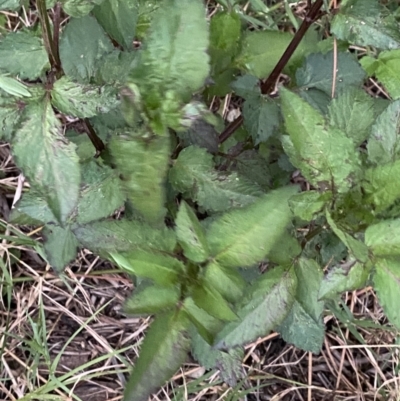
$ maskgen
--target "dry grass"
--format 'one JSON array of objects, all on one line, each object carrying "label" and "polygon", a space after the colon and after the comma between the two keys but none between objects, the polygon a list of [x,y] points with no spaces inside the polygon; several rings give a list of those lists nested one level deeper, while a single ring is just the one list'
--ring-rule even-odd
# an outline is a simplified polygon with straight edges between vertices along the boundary
[{"label": "dry grass", "polygon": [[[6,223],[12,205],[29,186],[14,166],[8,145],[0,145],[0,212],[2,217],[0,255],[0,291],[0,400],[68,400],[97,401],[121,399],[126,377],[139,352],[142,339],[150,320],[130,318],[121,313],[121,304],[132,289],[132,281],[113,266],[85,250],[81,251],[77,259],[66,271],[63,277],[58,276],[40,256],[40,244],[34,250],[26,245],[31,237],[40,242],[40,231],[25,227],[14,227]],[[190,359],[166,386],[152,397],[152,401],[160,400],[246,400],[250,401],[279,400],[366,400],[400,400],[399,349],[397,334],[389,328],[373,291],[366,289],[343,295],[341,304],[334,305],[325,318],[327,333],[323,349],[319,356],[304,352],[284,343],[276,332],[247,346],[243,364],[243,378],[235,388],[229,388],[221,380],[217,371],[207,372]],[[37,18],[34,11],[28,10],[21,15],[4,13],[7,29],[13,30],[33,24]],[[216,101],[225,117],[239,106],[230,97]],[[378,96],[386,96],[378,82],[371,80],[367,90]],[[305,2],[299,2],[298,15],[303,14]]]}]

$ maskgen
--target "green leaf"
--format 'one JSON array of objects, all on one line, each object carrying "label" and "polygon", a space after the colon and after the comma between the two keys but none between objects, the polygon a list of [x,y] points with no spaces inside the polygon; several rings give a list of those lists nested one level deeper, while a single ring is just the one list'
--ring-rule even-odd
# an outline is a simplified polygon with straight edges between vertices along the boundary
[{"label": "green leaf", "polygon": [[106,54],[110,53],[113,49],[112,43],[96,20],[89,15],[79,19],[71,18],[66,27],[62,33],[60,41],[60,56],[64,72],[70,78],[79,82],[84,82],[89,83],[90,79],[94,77],[98,68],[97,64]]},{"label": "green leaf", "polygon": [[129,251],[137,249],[145,249],[172,252],[176,244],[176,239],[173,231],[166,228],[154,228],[144,223],[139,222],[135,220],[131,221],[127,220],[106,220],[104,221],[94,222],[84,225],[74,227],[74,232],[82,246],[91,250],[96,253],[104,253]]},{"label": "green leaf", "polygon": [[48,101],[44,100],[40,103],[33,103],[26,108],[25,120],[16,134],[13,149],[13,153],[17,163],[29,180],[34,189],[40,193],[42,197],[46,199],[53,213],[61,223],[65,223],[77,203],[79,193],[80,175],[79,160],[75,151],[75,146],[67,142],[62,133],[62,127]]},{"label": "green leaf", "polygon": [[211,253],[217,262],[223,266],[232,267],[249,267],[263,259],[268,253],[282,234],[290,220],[291,216],[290,210],[288,204],[288,198],[297,191],[297,187],[286,187],[271,192],[261,198],[253,204],[245,208],[231,211],[224,214],[212,222],[207,232],[207,237]]},{"label": "green leaf", "polygon": [[202,366],[206,369],[210,369],[217,368],[221,377],[229,386],[234,387],[237,385],[238,381],[244,377],[244,373],[242,365],[242,361],[244,356],[244,352],[243,348],[235,348],[231,349],[226,352],[215,349],[196,333],[197,334],[192,335],[192,347],[191,352],[194,357],[199,363]]},{"label": "green leaf", "polygon": [[372,133],[367,145],[368,151],[368,159],[377,165],[396,162],[395,161],[400,158],[400,100],[396,100],[389,105],[376,120],[372,128]]},{"label": "green leaf", "polygon": [[392,49],[400,47],[400,41],[399,26],[394,16],[385,11],[378,0],[351,0],[341,7],[340,11],[335,17],[332,23],[331,32],[339,39],[361,46],[373,46],[382,49]]},{"label": "green leaf", "polygon": [[92,160],[83,165],[82,174],[82,182],[79,201],[77,207],[75,220],[80,224],[85,224],[111,215],[117,209],[123,205],[125,197],[121,189],[121,184],[115,171],[107,166],[101,166]]},{"label": "green leaf", "polygon": [[21,0],[0,0],[0,10],[10,11],[14,11],[20,8],[21,6]]},{"label": "green leaf", "polygon": [[95,82],[103,84],[110,84],[118,87],[125,84],[128,76],[133,64],[136,53],[134,52],[121,51],[117,49],[107,54],[99,60],[96,65],[97,71],[95,79]]},{"label": "green leaf", "polygon": [[246,74],[237,78],[231,85],[232,88],[237,95],[245,99],[247,99],[261,94],[260,85],[259,87],[260,82],[258,78],[252,75]]},{"label": "green leaf", "polygon": [[192,209],[188,206],[186,202],[182,201],[175,221],[176,229],[175,229],[178,241],[183,249],[186,257],[194,262],[200,263],[205,261],[209,255],[208,245],[204,228],[201,225]]},{"label": "green leaf", "polygon": [[23,194],[22,198],[20,199],[12,210],[9,222],[13,224],[17,224],[38,225],[48,223],[56,223],[57,221],[46,200],[38,193],[31,189],[29,192]]},{"label": "green leaf", "polygon": [[315,186],[324,188],[329,187],[333,184],[336,190],[340,193],[346,192],[353,186],[355,181],[360,174],[360,159],[351,139],[338,129],[327,126],[322,115],[294,93],[282,88],[281,90],[282,110],[284,116],[286,128],[291,138],[284,137],[283,145],[293,164],[300,169],[305,177]]},{"label": "green leaf", "polygon": [[25,85],[13,78],[12,78],[5,76],[0,76],[0,89],[1,89],[9,94],[13,96],[20,97],[30,97],[32,96]]},{"label": "green leaf", "polygon": [[138,19],[138,4],[137,0],[126,0],[122,2],[118,0],[106,0],[94,8],[93,13],[106,32],[119,44],[127,49],[131,49],[133,44],[133,40],[135,36],[137,19]]},{"label": "green leaf", "polygon": [[207,210],[217,212],[224,211],[234,207],[241,207],[252,203],[264,193],[259,186],[244,178],[235,173],[231,173],[216,171],[214,168],[213,156],[204,149],[192,146],[181,151],[174,165],[169,172],[169,180],[174,189],[182,193],[185,197],[190,198],[197,202],[200,206]]},{"label": "green leaf", "polygon": [[362,262],[366,262],[368,259],[368,249],[366,245],[362,242],[356,239],[339,227],[339,226],[332,218],[332,217],[327,209],[326,214],[327,221],[333,231],[340,239],[344,243],[351,253],[358,261]]},{"label": "green leaf", "polygon": [[229,305],[222,296],[216,289],[212,287],[205,281],[195,286],[192,290],[191,295],[196,305],[201,308],[213,317],[226,321],[236,320],[237,318],[236,314],[234,313]]},{"label": "green leaf", "polygon": [[133,371],[126,386],[124,394],[124,401],[146,401],[152,392],[154,391],[173,375],[184,361],[190,348],[190,340],[187,331],[189,322],[183,313],[176,312],[170,312],[156,318],[148,331],[141,347],[139,359],[135,363]]},{"label": "green leaf", "polygon": [[296,78],[297,86],[309,89],[313,88],[321,90],[330,96],[332,92],[333,78],[335,76],[335,91],[338,93],[350,85],[361,86],[365,78],[365,73],[355,58],[352,54],[339,52],[337,55],[336,64],[337,72],[336,77],[333,73],[327,73],[327,71],[333,72],[334,64],[334,55],[332,51],[326,54],[318,53],[310,54],[307,58],[303,66],[296,71]]},{"label": "green leaf", "polygon": [[295,194],[289,199],[289,205],[294,215],[305,221],[310,221],[314,219],[316,215],[320,213],[325,205],[329,200],[332,194],[328,192],[322,195],[319,191],[311,190]]},{"label": "green leaf", "polygon": [[211,262],[205,267],[204,278],[204,282],[210,286],[214,288],[226,299],[230,302],[234,303],[240,300],[240,296],[241,297],[246,286],[246,282],[240,274],[235,270],[226,268],[222,266],[215,262]]},{"label": "green leaf", "polygon": [[243,111],[244,125],[245,127],[252,137],[255,145],[266,141],[277,132],[281,123],[280,111],[276,102],[269,97],[261,96],[256,96],[250,97],[243,103]]},{"label": "green leaf", "polygon": [[63,10],[69,15],[73,17],[78,18],[85,16],[93,9],[96,4],[101,4],[104,0],[62,0]]},{"label": "green leaf", "polygon": [[392,220],[386,220],[370,226],[367,229],[365,233],[365,242],[375,256],[396,256],[400,255],[400,219],[396,219]]},{"label": "green leaf", "polygon": [[278,329],[284,341],[290,344],[292,344],[304,351],[312,352],[316,354],[320,353],[325,336],[324,325],[321,321],[316,321],[310,317],[299,302],[295,301],[288,315],[279,327]]},{"label": "green leaf", "polygon": [[343,264],[333,267],[325,276],[322,281],[319,292],[319,300],[337,299],[342,294],[347,291],[353,291],[365,287],[367,281],[369,276],[370,270],[365,264],[354,262],[356,261],[350,261]]},{"label": "green leaf", "polygon": [[384,310],[385,313],[391,323],[400,329],[400,311],[399,307],[400,301],[400,266],[398,260],[384,259],[378,259],[376,263],[376,270],[373,278],[374,288],[377,293],[379,301]]},{"label": "green leaf", "polygon": [[221,320],[217,319],[209,314],[204,310],[196,305],[192,297],[187,297],[183,303],[182,310],[186,312],[187,316],[194,326],[201,337],[210,344],[212,344],[214,340],[215,335],[221,328],[223,324]]},{"label": "green leaf", "polygon": [[216,129],[213,125],[202,119],[198,119],[192,123],[191,127],[186,131],[177,133],[182,144],[184,148],[194,145],[199,147],[204,148],[209,152],[215,154],[219,151],[218,133]]},{"label": "green leaf", "polygon": [[287,231],[284,231],[267,256],[268,256],[268,260],[278,265],[287,266],[292,265],[294,260],[298,257],[302,251],[302,249],[297,239],[293,235]]},{"label": "green leaf", "polygon": [[349,138],[353,140],[355,146],[359,146],[369,137],[371,124],[374,122],[374,99],[359,88],[355,87],[349,87],[340,92],[337,98],[333,99],[329,107],[329,118],[331,124],[345,133]]},{"label": "green leaf", "polygon": [[400,172],[400,160],[398,160],[393,163],[381,165],[376,167],[370,168],[365,171],[365,178],[363,183],[363,187],[367,196],[366,201],[370,203],[373,203],[377,212],[383,211],[393,204],[396,200],[400,198],[400,185],[396,185]]},{"label": "green leaf", "polygon": [[146,314],[154,314],[164,310],[170,309],[178,303],[180,295],[180,290],[176,287],[163,287],[152,285],[140,290],[135,290],[132,296],[127,299],[124,305],[124,312],[131,315]]},{"label": "green leaf", "polygon": [[125,132],[117,136],[113,136],[109,146],[113,160],[119,172],[121,173],[124,187],[129,200],[131,201],[135,209],[146,219],[152,222],[158,222],[162,220],[166,211],[164,206],[165,200],[165,190],[164,183],[166,176],[168,167],[170,148],[169,136],[162,137],[158,136],[149,137],[150,133],[144,131],[135,133]]},{"label": "green leaf", "polygon": [[193,93],[202,87],[209,72],[209,58],[206,53],[208,46],[208,30],[204,6],[200,0],[165,0],[154,13],[149,31],[140,53],[137,66],[131,73],[131,80],[139,86],[145,104],[153,110],[162,106],[169,91],[177,94],[179,99],[187,101]]},{"label": "green leaf", "polygon": [[50,265],[58,272],[62,272],[68,263],[75,259],[77,254],[78,242],[76,238],[69,227],[63,228],[56,225],[46,225],[43,231],[44,243],[44,248]]},{"label": "green leaf", "polygon": [[295,271],[297,278],[297,286],[296,290],[295,301],[288,315],[282,323],[278,330],[279,330],[284,340],[306,351],[310,351],[315,353],[319,353],[323,343],[324,337],[324,325],[322,321],[322,315],[324,308],[324,302],[318,300],[318,296],[323,274],[319,265],[314,261],[310,259],[300,258],[295,267]]},{"label": "green leaf", "polygon": [[15,75],[22,79],[35,80],[43,75],[46,70],[50,68],[48,57],[42,39],[34,34],[33,31],[18,31],[7,34],[0,42],[0,71],[1,71]]},{"label": "green leaf", "polygon": [[[268,31],[259,31],[247,32],[242,41],[242,49],[236,60],[236,62],[239,68],[260,79],[265,78],[270,74],[294,36],[288,32],[266,30]],[[316,44],[306,36],[300,43],[295,52],[284,69],[285,73],[290,68],[300,63],[303,57],[308,53],[316,49]]]},{"label": "green leaf", "polygon": [[106,113],[115,108],[119,105],[116,89],[110,86],[106,86],[84,85],[72,82],[68,77],[62,77],[61,79],[57,80],[51,93],[53,106],[63,113],[75,117],[84,118],[93,117],[102,113]]},{"label": "green leaf", "polygon": [[239,306],[238,312],[239,320],[228,323],[218,335],[215,342],[217,349],[229,349],[233,347],[243,345],[253,341],[259,337],[266,335],[284,320],[294,301],[294,296],[296,284],[296,278],[292,268],[288,271],[283,268],[279,267],[269,271],[259,278],[246,294]]},{"label": "green leaf", "polygon": [[394,99],[400,98],[400,79],[397,72],[400,67],[400,50],[393,50],[391,51],[385,51],[379,54],[379,56],[377,60],[367,56],[362,58],[360,61],[364,68],[370,76],[374,75],[383,85],[390,96]]},{"label": "green leaf", "polygon": [[132,274],[137,276],[151,279],[156,283],[162,285],[167,285],[179,282],[183,277],[185,273],[185,267],[182,262],[175,258],[161,253],[151,252],[136,249],[132,251],[119,253],[110,252],[112,259],[123,269]]},{"label": "green leaf", "polygon": [[0,138],[5,141],[11,141],[21,119],[22,114],[26,105],[25,101],[14,98],[7,95],[0,94]]},{"label": "green leaf", "polygon": [[328,107],[331,101],[331,96],[324,92],[318,89],[313,88],[309,89],[305,87],[301,89],[298,93],[301,97],[303,99],[323,115],[326,116],[328,113]]}]

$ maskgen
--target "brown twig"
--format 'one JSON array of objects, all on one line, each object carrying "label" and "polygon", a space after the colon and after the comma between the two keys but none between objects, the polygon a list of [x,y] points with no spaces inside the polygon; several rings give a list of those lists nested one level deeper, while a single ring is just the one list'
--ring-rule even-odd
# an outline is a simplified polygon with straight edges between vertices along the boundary
[{"label": "brown twig", "polygon": [[[276,81],[284,68],[295,51],[307,31],[314,21],[320,17],[320,9],[323,3],[323,0],[316,0],[311,7],[295,35],[266,81],[261,86],[261,94],[268,94],[274,86]],[[222,143],[228,139],[243,123],[243,116],[240,116],[229,124],[219,137],[219,143]]]},{"label": "brown twig", "polygon": [[97,158],[100,154],[105,148],[105,146],[102,140],[98,137],[89,120],[88,119],[84,119],[83,121],[86,128],[87,133],[89,137],[96,150],[95,158],[96,156]]}]

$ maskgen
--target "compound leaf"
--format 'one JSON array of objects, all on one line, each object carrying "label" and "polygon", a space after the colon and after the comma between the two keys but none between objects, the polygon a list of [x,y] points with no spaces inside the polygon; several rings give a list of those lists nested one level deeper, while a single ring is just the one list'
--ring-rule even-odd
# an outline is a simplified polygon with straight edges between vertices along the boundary
[{"label": "compound leaf", "polygon": [[73,231],[82,245],[96,253],[107,254],[111,252],[118,252],[131,251],[135,249],[145,249],[172,252],[176,244],[176,239],[173,231],[166,228],[154,228],[144,223],[134,220],[107,220],[94,222],[74,227]]},{"label": "compound leaf", "polygon": [[252,137],[255,145],[268,140],[273,134],[277,132],[281,122],[280,111],[276,102],[268,97],[261,96],[254,96],[250,97],[244,102],[243,109],[244,125],[245,127]]},{"label": "compound leaf", "polygon": [[77,254],[78,242],[76,238],[69,227],[64,228],[56,225],[46,225],[43,230],[44,244],[44,248],[50,265],[58,272],[62,272],[66,265],[70,262],[75,259]]},{"label": "compound leaf", "polygon": [[190,341],[187,330],[190,323],[182,312],[170,312],[159,316],[155,319],[147,333],[140,350],[140,355],[134,366],[133,371],[126,386],[124,394],[124,401],[146,401],[153,391],[154,391],[173,375],[184,361],[190,348]]},{"label": "compound leaf", "polygon": [[169,287],[152,285],[144,288],[135,290],[133,294],[125,301],[124,308],[125,313],[132,315],[149,314],[154,314],[164,310],[170,309],[178,303],[180,295],[180,290],[176,287]]},{"label": "compound leaf", "polygon": [[[337,75],[333,74],[334,62],[334,55],[332,51],[325,54],[319,53],[310,54],[306,59],[303,66],[296,71],[296,81],[298,86],[304,89],[317,89],[329,95],[332,95],[333,80],[335,76],[335,90],[339,92],[350,85],[361,86],[365,78],[365,73],[356,59],[352,54],[339,52],[336,61]],[[327,71],[332,71],[332,73],[327,73]]]},{"label": "compound leaf", "polygon": [[213,156],[204,149],[195,146],[191,146],[181,151],[174,165],[169,172],[169,180],[174,188],[185,196],[194,200],[204,209],[215,212],[219,212],[227,210],[233,207],[241,207],[252,203],[260,196],[264,193],[258,185],[245,178],[240,176],[236,173],[221,172],[214,170]]},{"label": "compound leaf", "polygon": [[106,0],[101,2],[101,4],[93,9],[93,13],[98,21],[107,33],[118,43],[127,49],[131,49],[133,44],[133,40],[135,36],[137,19],[138,19],[138,4],[137,0],[127,0],[123,1],[115,0]]},{"label": "compound leaf", "polygon": [[239,318],[238,320],[228,323],[217,336],[215,342],[215,346],[219,349],[229,349],[233,347],[243,345],[253,341],[259,337],[266,335],[283,321],[289,311],[294,299],[296,284],[296,279],[293,269],[287,270],[281,267],[277,267],[269,271],[259,278],[249,290],[239,305],[238,314]]},{"label": "compound leaf", "polygon": [[400,265],[397,260],[387,259],[378,259],[376,263],[376,269],[373,278],[374,288],[377,292],[378,298],[390,322],[400,330],[400,311],[399,307],[400,301]]},{"label": "compound leaf", "polygon": [[382,49],[392,49],[400,47],[400,41],[399,26],[394,16],[385,11],[378,0],[350,0],[343,6],[332,22],[331,31],[337,38],[361,46],[373,46]]},{"label": "compound leaf", "polygon": [[179,242],[183,249],[186,257],[194,262],[200,263],[205,261],[209,255],[208,245],[204,228],[201,225],[192,209],[188,206],[186,202],[182,201],[175,221],[176,225],[175,231]]},{"label": "compound leaf", "polygon": [[26,108],[25,120],[15,137],[13,152],[19,166],[30,181],[33,187],[48,203],[53,213],[61,223],[65,222],[73,210],[78,200],[80,180],[80,171],[79,160],[75,150],[75,146],[67,142],[62,133],[61,125],[47,99],[39,103],[33,103]]},{"label": "compound leaf", "polygon": [[113,160],[118,170],[121,174],[123,183],[126,193],[134,208],[146,219],[155,223],[161,221],[165,214],[166,210],[164,206],[165,200],[165,192],[164,183],[168,167],[170,148],[169,136],[154,136],[151,138],[146,137],[147,131],[135,133],[128,132],[118,135],[114,135],[109,145]]},{"label": "compound leaf", "polygon": [[365,242],[366,244],[375,256],[387,256],[387,257],[400,255],[400,219],[395,219],[393,220],[385,220],[368,227],[365,233]]},{"label": "compound leaf", "polygon": [[372,128],[371,136],[368,142],[367,149],[368,147],[368,159],[376,165],[380,165],[394,162],[400,158],[400,100],[396,100],[389,105],[376,120]]},{"label": "compound leaf", "polygon": [[119,105],[116,89],[110,86],[98,86],[86,84],[85,85],[72,82],[68,77],[63,77],[55,82],[51,95],[53,106],[63,113],[75,117],[84,118],[93,117],[102,113],[106,113],[115,108]]},{"label": "compound leaf", "polygon": [[361,145],[368,137],[370,133],[370,128],[374,120],[374,99],[359,88],[355,87],[349,87],[340,93],[337,98],[333,99],[329,107],[329,116],[331,124],[345,133],[349,138],[353,140],[355,146]]},{"label": "compound leaf", "polygon": [[271,192],[265,195],[251,205],[244,208],[231,211],[224,214],[212,222],[207,232],[207,237],[211,253],[215,260],[223,266],[232,267],[249,267],[263,259],[273,247],[276,241],[282,234],[291,218],[291,213],[288,204],[288,200],[290,196],[297,192],[297,187],[286,187]]},{"label": "compound leaf", "polygon": [[161,253],[151,252],[136,249],[129,252],[123,252],[119,253],[115,252],[111,252],[110,255],[117,265],[131,274],[137,276],[151,279],[156,283],[162,285],[167,285],[176,283],[181,279],[185,272],[185,267],[182,262],[175,258]]},{"label": "compound leaf", "polygon": [[32,31],[19,31],[7,34],[0,42],[0,71],[12,74],[13,75],[17,75],[22,79],[34,80],[42,76],[46,70],[50,68],[48,57],[42,39],[34,34]]},{"label": "compound leaf", "polygon": [[98,67],[98,61],[113,50],[112,43],[96,20],[96,19],[88,15],[82,18],[71,18],[61,36],[60,43],[60,56],[64,72],[70,78],[79,82],[84,82],[89,83],[90,79],[95,77]]},{"label": "compound leaf", "polygon": [[353,145],[353,141],[337,128],[329,127],[320,113],[294,93],[282,88],[281,91],[282,107],[286,128],[291,138],[284,137],[283,144],[285,150],[289,155],[293,164],[300,169],[306,178],[317,187],[329,187],[332,183],[338,192],[347,192],[360,174],[360,161],[359,156]]}]

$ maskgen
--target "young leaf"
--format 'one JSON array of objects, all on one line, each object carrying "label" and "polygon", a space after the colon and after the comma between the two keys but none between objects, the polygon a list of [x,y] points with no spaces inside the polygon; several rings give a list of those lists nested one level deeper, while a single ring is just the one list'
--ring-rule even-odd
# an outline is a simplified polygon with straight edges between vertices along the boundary
[{"label": "young leaf", "polygon": [[113,49],[112,43],[106,35],[102,28],[94,18],[89,15],[79,19],[71,18],[61,36],[60,43],[60,56],[64,72],[70,78],[79,82],[89,83],[90,79],[94,77],[98,68],[97,63],[100,60],[108,53],[110,53]]},{"label": "young leaf", "polygon": [[8,77],[1,74],[0,79],[0,89],[1,89],[9,94],[13,96],[20,97],[30,97],[32,96],[25,85],[13,78]]},{"label": "young leaf", "polygon": [[340,93],[337,98],[333,99],[329,107],[329,116],[331,124],[345,133],[349,138],[353,140],[355,146],[360,146],[368,137],[370,133],[370,128],[374,120],[374,99],[359,88],[355,87],[348,87]]},{"label": "young leaf", "polygon": [[288,315],[278,329],[284,340],[295,345],[295,346],[304,350],[319,353],[323,343],[324,337],[324,326],[322,320],[322,313],[324,309],[324,302],[318,301],[318,295],[321,283],[323,273],[319,265],[314,261],[310,259],[301,258],[295,267],[295,271],[297,278],[297,286],[296,290],[295,301]]},{"label": "young leaf", "polygon": [[372,133],[367,145],[368,151],[368,160],[375,164],[379,165],[396,162],[395,161],[400,158],[400,100],[396,100],[390,104],[376,120],[372,128]]},{"label": "young leaf", "polygon": [[44,248],[50,265],[58,272],[62,272],[66,265],[74,259],[77,254],[78,242],[76,238],[69,227],[62,228],[62,227],[55,225],[46,225],[43,231],[44,243]]},{"label": "young leaf", "polygon": [[187,331],[189,322],[182,312],[169,312],[156,318],[147,333],[141,348],[139,357],[134,366],[134,368],[126,386],[124,394],[124,401],[146,401],[153,391],[164,384],[176,371],[184,361],[187,354],[190,348],[190,340]]},{"label": "young leaf", "polygon": [[234,303],[240,300],[247,283],[243,278],[237,271],[232,269],[228,269],[222,266],[215,262],[211,262],[205,267],[204,278],[204,282],[208,284],[209,286],[214,288],[226,299],[230,302]]},{"label": "young leaf", "polygon": [[372,46],[381,49],[392,49],[400,47],[400,40],[399,27],[394,15],[390,15],[389,12],[385,11],[379,0],[349,0],[341,8],[339,13],[335,17],[332,23],[331,32],[339,39],[361,46]]},{"label": "young leaf", "polygon": [[342,294],[347,291],[353,291],[365,287],[370,272],[370,268],[364,264],[353,261],[349,261],[344,264],[335,266],[326,274],[322,280],[318,296],[320,300],[337,299]]},{"label": "young leaf", "polygon": [[134,275],[151,279],[156,283],[162,285],[167,285],[177,283],[185,274],[185,267],[182,262],[175,258],[161,253],[150,252],[136,249],[132,251],[123,253],[111,252],[110,254],[112,258],[121,268]]},{"label": "young leaf", "polygon": [[72,82],[69,78],[63,77],[56,81],[51,93],[53,106],[63,113],[75,117],[84,118],[93,117],[102,113],[106,113],[115,108],[119,105],[116,89],[110,86],[106,86],[84,85]]},{"label": "young leaf", "polygon": [[75,151],[75,146],[67,142],[61,131],[61,125],[49,103],[46,99],[39,103],[33,103],[26,108],[25,120],[15,137],[13,152],[17,162],[35,190],[45,198],[54,214],[61,223],[65,222],[73,210],[78,200],[80,180],[80,172],[79,161]]},{"label": "young leaf", "polygon": [[282,111],[284,116],[286,128],[291,138],[284,137],[283,146],[288,153],[293,164],[301,169],[305,177],[315,186],[324,188],[333,184],[335,189],[340,193],[346,192],[353,186],[356,179],[360,174],[360,159],[351,139],[338,129],[326,126],[325,120],[321,114],[295,94],[286,89],[281,88]]},{"label": "young leaf", "polygon": [[398,261],[390,259],[378,259],[376,263],[376,270],[373,278],[374,288],[377,293],[379,301],[383,308],[390,322],[400,329],[400,311],[399,307],[400,301],[400,266]]},{"label": "young leaf", "polygon": [[365,242],[375,256],[387,256],[387,257],[400,255],[400,219],[395,219],[393,220],[386,220],[370,226],[367,229],[365,233]]},{"label": "young leaf", "polygon": [[294,296],[296,285],[296,278],[292,268],[288,271],[283,268],[279,267],[269,271],[259,278],[250,289],[239,306],[238,314],[239,319],[226,325],[218,335],[215,341],[217,349],[229,349],[233,347],[243,345],[253,341],[259,337],[267,334],[283,321],[294,301]]},{"label": "young leaf", "polygon": [[62,0],[63,10],[69,15],[73,17],[78,18],[85,16],[90,13],[90,12],[96,4],[100,4],[105,0]]},{"label": "young leaf", "polygon": [[400,173],[400,159],[393,163],[381,165],[376,167],[367,169],[365,172],[365,178],[362,185],[367,196],[366,201],[374,204],[375,210],[379,212],[384,210],[393,204],[396,200],[400,198],[400,185],[397,185],[397,178]]},{"label": "young leaf", "polygon": [[[239,68],[260,79],[265,78],[269,75],[279,60],[285,50],[293,38],[292,34],[288,32],[276,31],[269,30],[267,31],[258,31],[248,32],[244,37],[242,43],[242,49],[235,62]],[[286,66],[284,71],[287,72],[288,68],[299,64],[304,56],[308,53],[316,49],[316,44],[311,37],[305,37],[302,41]]]},{"label": "young leaf", "polygon": [[47,54],[41,38],[37,36],[31,31],[20,31],[8,33],[0,42],[0,71],[12,74],[13,75],[17,75],[22,79],[34,80],[42,76],[46,70],[50,68],[50,66]]},{"label": "young leaf", "polygon": [[204,7],[201,1],[195,0],[165,0],[154,13],[150,29],[139,57],[137,67],[131,72],[131,80],[139,86],[145,104],[150,105],[152,102],[151,108],[160,107],[165,100],[165,95],[171,91],[177,94],[181,100],[187,101],[193,93],[202,87],[209,72],[209,58],[206,52],[208,47],[208,30]]},{"label": "young leaf", "polygon": [[245,127],[252,137],[255,145],[268,140],[273,134],[277,132],[281,122],[280,110],[276,102],[268,97],[266,97],[259,95],[261,96],[254,96],[250,97],[244,102],[243,109],[244,125]]},{"label": "young leaf", "polygon": [[205,261],[209,255],[208,246],[204,229],[201,225],[192,209],[188,206],[186,202],[182,201],[175,221],[176,225],[176,229],[175,229],[178,241],[183,249],[186,257],[194,262],[200,263]]},{"label": "young leaf", "polygon": [[207,232],[207,237],[211,253],[217,262],[226,267],[249,267],[263,259],[272,248],[283,232],[290,220],[291,216],[290,210],[288,204],[288,198],[297,191],[297,187],[286,187],[271,192],[261,198],[253,204],[245,208],[231,211],[224,214],[212,222]]},{"label": "young leaf", "polygon": [[138,249],[158,250],[168,252],[172,252],[176,244],[176,239],[173,231],[166,228],[154,228],[144,223],[139,222],[135,220],[104,220],[106,221],[94,222],[84,225],[74,227],[74,232],[82,246],[83,246],[97,253],[123,252]]},{"label": "young leaf", "polygon": [[231,349],[226,352],[214,349],[210,344],[208,344],[199,334],[195,333],[192,336],[192,343],[191,352],[194,358],[198,361],[200,365],[207,369],[218,369],[222,379],[231,387],[235,387],[238,381],[244,377],[244,373],[242,365],[242,361],[244,356],[244,352],[243,348],[235,348]]},{"label": "young leaf", "polygon": [[339,52],[337,55],[336,64],[337,71],[336,75],[326,73],[328,70],[333,72],[334,64],[334,53],[330,52],[326,54],[319,53],[311,54],[307,57],[303,67],[296,70],[296,78],[297,86],[308,89],[315,88],[331,96],[333,80],[335,76],[335,89],[338,93],[350,85],[361,86],[365,78],[365,73],[352,54]]},{"label": "young leaf", "polygon": [[98,6],[93,9],[93,14],[104,29],[114,40],[126,49],[130,50],[133,46],[133,40],[135,36],[137,19],[138,19],[138,4],[137,0],[127,0],[123,1],[115,0],[105,0]]},{"label": "young leaf", "polygon": [[321,212],[326,203],[331,199],[331,193],[327,192],[324,194],[319,193],[321,192],[311,190],[299,193],[292,196],[289,200],[289,204],[290,208],[294,215],[305,221],[310,221],[314,219],[317,214]]},{"label": "young leaf", "polygon": [[169,172],[169,180],[173,188],[195,201],[202,207],[207,210],[217,212],[224,211],[234,207],[241,207],[252,203],[264,193],[259,186],[244,178],[239,176],[235,173],[218,172],[214,168],[213,156],[204,149],[192,146],[181,151],[174,165]]},{"label": "young leaf", "polygon": [[119,135],[114,135],[109,145],[113,160],[118,170],[122,175],[123,184],[127,195],[136,210],[143,215],[143,217],[152,222],[158,222],[162,220],[165,214],[165,193],[164,182],[167,172],[170,148],[169,136],[155,136],[148,138],[149,133],[145,131],[143,132],[133,133],[129,132]]},{"label": "young leaf", "polygon": [[236,314],[234,313],[229,305],[222,296],[216,289],[212,287],[205,281],[195,286],[192,290],[191,295],[196,305],[201,308],[213,317],[226,321],[236,320],[237,318]]},{"label": "young leaf", "polygon": [[327,209],[326,214],[327,221],[333,231],[340,239],[344,243],[351,253],[358,261],[362,262],[366,262],[368,259],[368,249],[366,245],[362,242],[354,238],[339,227],[336,223],[332,218],[328,210]]},{"label": "young leaf", "polygon": [[109,216],[117,209],[123,205],[125,198],[121,188],[121,184],[115,171],[107,166],[101,166],[93,160],[91,160],[83,165],[82,174],[82,186],[76,212],[77,215],[75,219],[78,224],[85,224]]},{"label": "young leaf", "polygon": [[145,314],[154,314],[164,310],[170,309],[178,303],[180,295],[179,287],[163,287],[152,285],[140,290],[135,290],[133,294],[125,301],[124,308],[125,313],[132,315]]}]

